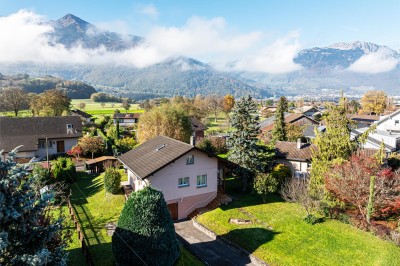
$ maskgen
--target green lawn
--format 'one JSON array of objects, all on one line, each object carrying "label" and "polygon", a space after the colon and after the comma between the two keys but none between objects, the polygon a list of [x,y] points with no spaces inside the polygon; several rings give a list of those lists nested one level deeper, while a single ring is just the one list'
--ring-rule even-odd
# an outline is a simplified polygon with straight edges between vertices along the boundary
[{"label": "green lawn", "polygon": [[[95,265],[114,265],[111,243],[111,237],[107,235],[105,224],[111,222],[117,222],[125,201],[123,193],[116,195],[106,194],[103,185],[103,175],[93,176],[83,173],[78,173],[77,182],[71,186],[72,191],[71,202],[77,215],[86,239],[90,245],[90,251],[94,259]],[[70,258],[69,265],[85,265],[84,259],[80,250],[80,245],[75,231],[73,237],[73,242],[67,249],[70,254]],[[182,254],[177,264],[180,266],[187,265],[194,266],[202,264],[186,250],[182,248]],[[128,179],[125,174],[123,180]]]},{"label": "green lawn", "polygon": [[[202,215],[197,218],[198,221],[218,234],[226,237],[271,265],[400,265],[400,248],[389,242],[379,239],[371,234],[335,220],[328,220],[320,224],[310,225],[302,221],[305,213],[299,205],[291,203],[282,202],[278,196],[270,196],[270,203],[263,204],[256,195],[249,195],[237,195],[233,203]],[[229,218],[238,218],[251,219],[253,223],[249,225],[234,225],[228,223]]]}]

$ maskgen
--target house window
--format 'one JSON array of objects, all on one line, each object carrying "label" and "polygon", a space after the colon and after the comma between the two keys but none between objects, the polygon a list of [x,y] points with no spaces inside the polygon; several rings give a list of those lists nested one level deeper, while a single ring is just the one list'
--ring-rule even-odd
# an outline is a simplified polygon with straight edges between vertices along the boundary
[{"label": "house window", "polygon": [[73,125],[71,124],[67,124],[67,129],[73,129]]},{"label": "house window", "polygon": [[400,124],[399,121],[400,120],[395,120],[394,124],[395,122],[395,126],[398,126]]},{"label": "house window", "polygon": [[197,178],[197,187],[203,187],[207,186],[207,176],[206,174],[204,175],[198,175]]},{"label": "house window", "polygon": [[190,155],[186,157],[186,164],[194,164],[194,155]]},{"label": "house window", "polygon": [[46,140],[39,140],[38,143],[38,148],[41,149],[45,149],[46,148],[45,141]]},{"label": "house window", "polygon": [[[41,149],[46,149],[46,144],[45,140],[39,140],[38,143],[38,148]],[[52,141],[48,141],[48,148],[52,148]]]},{"label": "house window", "polygon": [[184,178],[179,178],[178,181],[178,187],[182,187],[189,186],[189,177],[182,177]]}]

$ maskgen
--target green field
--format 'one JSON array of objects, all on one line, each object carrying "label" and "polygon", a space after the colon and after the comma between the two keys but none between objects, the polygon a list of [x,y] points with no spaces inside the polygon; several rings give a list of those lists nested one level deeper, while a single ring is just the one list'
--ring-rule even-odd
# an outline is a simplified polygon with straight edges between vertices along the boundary
[{"label": "green field", "polygon": [[[303,219],[305,212],[298,204],[284,202],[277,196],[270,196],[268,203],[263,204],[255,194],[234,194],[235,199],[233,203],[203,214],[197,218],[198,221],[218,234],[227,238],[266,262],[270,265],[372,265],[400,265],[400,248],[389,242],[380,239],[369,233],[360,230],[348,224],[335,220],[327,220],[322,223],[314,225],[307,224]],[[228,222],[230,218],[252,219],[252,224],[246,225],[235,225]]]},{"label": "green field", "polygon": [[[109,102],[105,102],[104,108],[101,104],[102,103],[94,102],[89,99],[74,99],[70,102],[72,106],[71,109],[79,109],[79,107],[78,107],[80,103],[85,103],[86,107],[82,110],[90,114],[94,115],[109,114],[113,114],[116,109],[119,109],[121,113],[125,112],[125,108],[121,107],[121,103]],[[131,104],[131,108],[128,111],[128,113],[140,113],[144,112],[144,110],[139,108],[139,104]]]}]

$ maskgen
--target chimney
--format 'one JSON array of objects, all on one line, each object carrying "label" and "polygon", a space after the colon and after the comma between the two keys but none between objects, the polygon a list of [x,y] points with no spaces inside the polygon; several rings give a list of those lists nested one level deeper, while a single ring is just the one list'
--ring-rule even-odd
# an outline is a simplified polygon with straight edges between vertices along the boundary
[{"label": "chimney", "polygon": [[301,149],[302,145],[302,143],[301,138],[298,138],[297,141],[297,149]]},{"label": "chimney", "polygon": [[193,136],[190,136],[190,144],[191,146],[195,146],[195,136],[191,135]]}]

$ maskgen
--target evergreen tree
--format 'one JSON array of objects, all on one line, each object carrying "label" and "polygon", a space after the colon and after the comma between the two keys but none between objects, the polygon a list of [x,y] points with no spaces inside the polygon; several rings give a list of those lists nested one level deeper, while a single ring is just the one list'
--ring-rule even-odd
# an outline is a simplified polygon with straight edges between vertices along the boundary
[{"label": "evergreen tree", "polygon": [[355,152],[360,146],[360,144],[364,142],[371,131],[375,130],[375,127],[372,127],[361,135],[353,139],[350,138],[351,129],[353,124],[351,120],[346,117],[345,106],[345,101],[343,97],[340,106],[332,107],[326,119],[326,131],[322,133],[315,129],[316,136],[313,142],[318,148],[313,151],[312,158],[312,165],[310,179],[310,188],[311,194],[321,194],[316,191],[323,189],[324,183],[324,175],[333,164],[342,162],[348,159],[354,151]]},{"label": "evergreen tree", "polygon": [[17,165],[13,160],[15,153],[14,151],[9,154],[11,158],[5,161],[0,161],[0,265],[66,265],[67,255],[64,249],[66,246],[66,241],[62,234],[63,227],[61,218],[54,220],[49,213],[50,202],[52,193],[38,195],[33,188],[35,179],[40,178],[34,175],[30,178],[24,167]]},{"label": "evergreen tree", "polygon": [[174,226],[172,220],[162,193],[154,188],[147,186],[142,190],[132,193],[125,204],[120,216],[117,227],[112,238],[112,246],[113,252],[117,265],[174,265],[180,254],[180,246],[176,236]]},{"label": "evergreen tree", "polygon": [[260,148],[257,144],[258,140],[259,128],[258,124],[259,120],[259,116],[257,114],[257,104],[252,99],[250,95],[242,98],[236,102],[232,111],[231,122],[233,129],[230,133],[229,142],[231,148],[228,159],[240,166],[235,172],[235,175],[243,181],[243,191],[247,189],[248,182],[254,177],[255,172],[264,170],[259,156]]},{"label": "evergreen tree", "polygon": [[280,97],[280,98],[278,102],[276,111],[275,116],[274,127],[272,131],[272,137],[274,141],[286,141],[287,139],[287,133],[284,114],[288,109],[288,102],[287,100],[284,96]]}]

